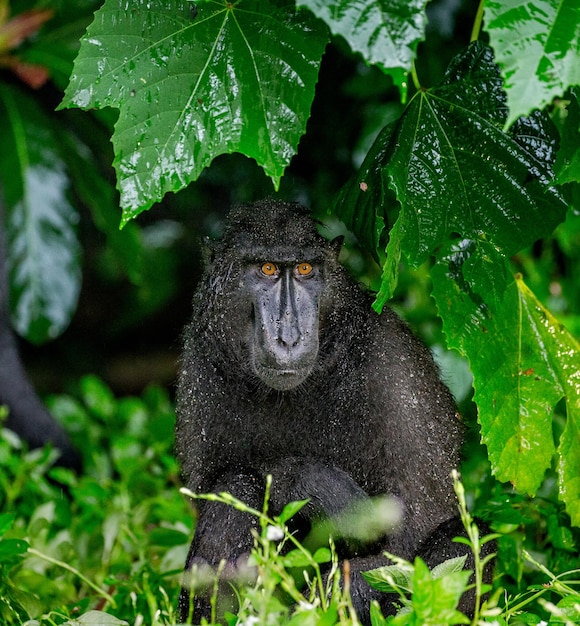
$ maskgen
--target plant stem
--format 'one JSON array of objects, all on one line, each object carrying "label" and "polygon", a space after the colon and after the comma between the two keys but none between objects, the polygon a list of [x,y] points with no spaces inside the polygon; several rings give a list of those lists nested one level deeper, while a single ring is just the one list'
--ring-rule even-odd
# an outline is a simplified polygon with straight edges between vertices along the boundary
[{"label": "plant stem", "polygon": [[482,25],[483,20],[484,8],[485,0],[480,0],[478,8],[471,33],[470,42],[476,41],[479,37]]},{"label": "plant stem", "polygon": [[514,606],[509,608],[504,614],[509,617],[516,614],[520,611],[525,607],[539,598],[546,593],[550,589],[546,588],[540,590],[534,594],[524,599]]},{"label": "plant stem", "polygon": [[116,606],[114,598],[103,589],[86,577],[76,569],[68,564],[36,550],[36,549],[29,547],[27,552],[32,555],[42,559],[52,564],[62,568],[74,574],[93,590],[107,600],[112,607]]},{"label": "plant stem", "polygon": [[421,86],[417,72],[416,67],[415,61],[413,61],[411,69],[411,75],[413,82],[414,86],[418,92],[421,88]]}]

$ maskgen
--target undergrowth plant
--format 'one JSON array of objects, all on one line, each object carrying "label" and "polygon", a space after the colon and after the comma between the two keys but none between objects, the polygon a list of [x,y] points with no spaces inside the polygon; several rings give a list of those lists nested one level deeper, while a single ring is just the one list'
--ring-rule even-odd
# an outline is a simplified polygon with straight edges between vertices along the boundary
[{"label": "undergrowth plant", "polygon": [[[170,626],[178,623],[177,600],[183,581],[182,569],[193,530],[189,499],[180,495],[177,466],[172,454],[173,409],[164,391],[150,388],[139,398],[115,399],[108,387],[96,377],[84,377],[73,393],[49,398],[48,405],[77,440],[84,455],[85,473],[81,476],[54,465],[58,453],[48,448],[30,451],[8,430],[3,429],[0,446],[0,624],[33,626],[130,625]],[[488,516],[494,529],[500,531],[495,569],[499,577],[490,593],[480,577],[488,558],[479,559],[480,547],[493,536],[481,537],[467,506],[477,498],[454,477],[458,503],[475,565],[474,576],[463,570],[464,559],[449,560],[430,571],[419,558],[411,564],[389,554],[392,564],[365,574],[368,583],[382,592],[396,593],[397,615],[383,616],[376,602],[370,607],[373,626],[409,624],[493,624],[502,625],[580,623],[580,569],[577,533],[562,516],[561,504],[547,498],[525,499],[491,480]],[[227,494],[186,494],[191,497],[216,500],[256,516],[259,522],[252,551],[238,592],[239,610],[225,616],[227,625],[279,624],[306,625],[358,624],[350,598],[348,562],[339,562],[332,541],[312,554],[288,529],[288,523],[306,502],[289,503],[277,517],[269,512],[267,493],[262,510],[255,510]],[[476,610],[471,620],[457,611],[458,599],[469,588],[475,588]],[[463,477],[472,490],[479,479],[473,468]],[[512,567],[516,561],[520,567],[519,580]],[[211,624],[218,622],[215,608]]]},{"label": "undergrowth plant", "polygon": [[[474,570],[464,570],[467,556],[447,560],[430,570],[420,557],[411,563],[388,552],[384,555],[394,563],[362,574],[372,587],[382,592],[396,595],[397,614],[385,618],[377,601],[373,601],[370,610],[372,626],[441,626],[457,624],[493,624],[497,626],[523,624],[574,624],[580,621],[580,594],[576,588],[580,583],[580,579],[574,579],[580,570],[573,570],[557,576],[526,553],[524,557],[546,577],[543,585],[532,585],[524,592],[511,596],[498,584],[494,589],[483,582],[484,569],[495,554],[482,557],[481,547],[501,536],[495,533],[482,537],[468,509],[465,490],[458,473],[454,473],[453,478],[459,513],[468,537],[457,537],[457,541],[465,544],[473,556]],[[198,495],[185,488],[180,491],[192,498],[209,500],[231,506],[259,518],[260,532],[254,532],[254,546],[247,565],[254,570],[252,581],[243,583],[237,590],[240,609],[237,615],[226,615],[227,625],[243,624],[359,624],[350,598],[348,562],[339,563],[332,540],[329,546],[311,554],[291,533],[285,523],[308,501],[290,502],[279,516],[268,516],[268,498],[271,482],[267,482],[263,511],[254,509],[227,493]],[[473,591],[475,600],[473,616],[468,617],[457,610],[463,593]],[[290,570],[296,568],[308,568],[312,575],[305,574],[306,585],[299,588]],[[225,564],[221,563],[215,574],[212,617],[209,623],[216,624],[217,580]],[[330,571],[325,577],[320,566],[330,562]],[[196,577],[191,580],[192,598],[195,594]],[[240,582],[248,575],[246,571],[240,574]],[[280,601],[281,596],[287,598],[286,604]]]},{"label": "undergrowth plant", "polygon": [[[253,572],[252,583],[238,588],[240,607],[237,615],[228,615],[227,622],[231,625],[239,623],[248,624],[312,623],[345,624],[359,624],[350,598],[348,580],[348,565],[343,569],[345,585],[341,585],[341,571],[332,539],[328,547],[321,547],[312,554],[289,530],[286,524],[309,500],[305,500],[288,503],[278,516],[269,516],[268,505],[272,479],[270,475],[267,480],[263,509],[259,511],[248,506],[228,493],[198,495],[185,488],[180,491],[192,498],[209,500],[228,505],[258,518],[260,531],[254,531],[254,547],[246,565]],[[291,571],[300,570],[306,582],[301,587]],[[191,578],[192,600],[195,593],[195,576]],[[329,572],[323,573],[322,564],[330,564]],[[217,591],[216,585],[213,602],[215,608]],[[215,620],[215,610],[212,614],[212,624]]]},{"label": "undergrowth plant", "polygon": [[0,439],[0,624],[40,624],[48,626],[65,623],[116,624],[123,620],[135,624],[159,625],[176,623],[176,607],[182,568],[192,530],[190,509],[178,491],[178,471],[173,455],[173,408],[165,391],[151,387],[139,398],[115,399],[109,388],[94,376],[81,379],[74,393],[48,398],[48,406],[66,427],[83,455],[84,471],[82,475],[54,465],[58,453],[49,449],[29,451],[10,431],[3,429]]}]

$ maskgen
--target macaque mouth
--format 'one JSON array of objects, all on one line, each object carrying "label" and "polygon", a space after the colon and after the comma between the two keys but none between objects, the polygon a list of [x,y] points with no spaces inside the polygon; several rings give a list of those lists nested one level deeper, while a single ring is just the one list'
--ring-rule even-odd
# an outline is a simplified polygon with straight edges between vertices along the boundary
[{"label": "macaque mouth", "polygon": [[269,387],[282,391],[286,391],[297,387],[309,377],[313,367],[304,367],[293,369],[286,368],[281,369],[265,366],[255,363],[255,371],[259,378]]}]

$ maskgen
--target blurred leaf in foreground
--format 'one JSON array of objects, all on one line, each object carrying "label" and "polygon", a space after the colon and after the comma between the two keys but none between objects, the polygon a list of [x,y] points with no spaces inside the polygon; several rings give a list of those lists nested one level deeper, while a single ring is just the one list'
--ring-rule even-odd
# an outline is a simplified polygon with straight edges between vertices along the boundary
[{"label": "blurred leaf in foreground", "polygon": [[68,200],[68,180],[51,122],[32,98],[7,85],[1,85],[0,91],[0,183],[5,209],[4,227],[6,236],[7,260],[11,290],[10,302],[14,327],[20,335],[37,344],[53,339],[67,327],[76,308],[81,283],[80,260],[80,248],[76,232],[78,214]]}]

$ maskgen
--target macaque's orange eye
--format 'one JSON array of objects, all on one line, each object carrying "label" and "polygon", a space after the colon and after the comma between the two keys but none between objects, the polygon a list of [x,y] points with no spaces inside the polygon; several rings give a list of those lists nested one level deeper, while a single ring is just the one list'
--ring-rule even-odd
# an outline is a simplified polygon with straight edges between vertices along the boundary
[{"label": "macaque's orange eye", "polygon": [[276,274],[277,272],[277,267],[275,264],[271,263],[264,263],[261,268],[262,273],[266,275],[267,276],[272,276]]},{"label": "macaque's orange eye", "polygon": [[313,268],[309,263],[303,262],[304,263],[300,263],[297,267],[297,271],[299,275],[305,276],[309,275],[312,272]]}]

